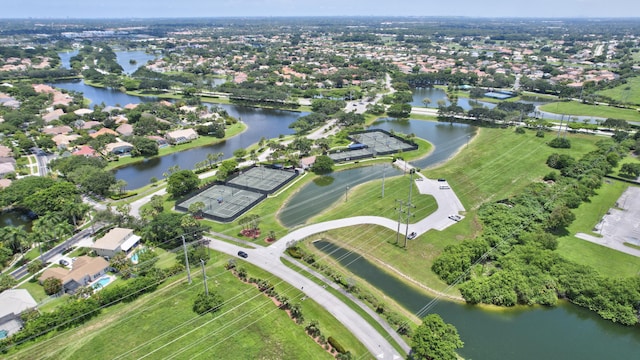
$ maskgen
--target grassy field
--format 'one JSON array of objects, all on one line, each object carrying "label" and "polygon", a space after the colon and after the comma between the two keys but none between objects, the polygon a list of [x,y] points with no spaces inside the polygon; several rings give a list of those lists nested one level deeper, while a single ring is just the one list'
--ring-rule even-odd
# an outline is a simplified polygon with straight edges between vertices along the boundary
[{"label": "grassy field", "polygon": [[[191,286],[182,278],[128,304],[119,304],[104,311],[103,315],[81,326],[32,344],[9,355],[9,359],[75,359],[98,358],[122,359],[137,358],[164,359],[171,358],[260,359],[283,358],[328,359],[333,357],[304,333],[304,326],[295,324],[284,311],[278,309],[274,302],[251,285],[242,283],[228,271],[223,269],[226,258],[207,268],[209,290],[219,292],[226,302],[218,313],[198,316],[191,310],[193,299],[202,288],[201,277],[196,276]],[[325,337],[333,336],[357,358],[370,358],[368,352],[344,327],[311,300],[301,300],[303,294],[298,290],[245,263],[239,262],[248,272],[249,276],[268,279],[276,285],[276,291],[300,305],[306,322],[317,320]]]},{"label": "grassy field", "polygon": [[553,113],[560,114],[582,116],[587,116],[607,118],[623,119],[629,121],[640,121],[640,112],[633,110],[600,105],[589,105],[573,101],[567,102],[556,102],[547,104],[540,106],[540,110]]},{"label": "grassy field", "polygon": [[569,235],[560,238],[557,252],[566,258],[574,262],[591,266],[599,271],[603,275],[612,277],[627,276],[636,276],[640,271],[640,258],[626,254],[574,237],[576,233],[581,232],[598,236],[591,231],[609,209],[613,207],[620,196],[629,185],[620,181],[608,180],[597,192],[596,196],[592,197],[590,202],[584,203],[573,211],[577,218],[568,228]]},{"label": "grassy field", "polygon": [[[246,130],[246,125],[239,122],[228,127],[225,134],[225,138],[222,139],[208,136],[201,136],[197,139],[187,143],[174,146],[169,146],[159,149],[159,154],[154,157],[159,157],[186,150],[193,148],[214,144],[225,141],[225,140],[234,136]],[[149,158],[127,156],[125,157],[120,157],[118,161],[114,161],[109,163],[106,169],[109,170],[125,166],[134,163],[144,161]]]},{"label": "grassy field", "polygon": [[627,78],[627,84],[620,85],[613,88],[600,91],[596,92],[600,95],[606,96],[611,98],[622,103],[636,104],[640,104],[640,77]]},{"label": "grassy field", "polygon": [[[590,151],[595,149],[594,143],[602,138],[589,135],[570,135],[572,149],[552,149],[545,144],[552,138],[551,132],[544,138],[537,138],[532,130],[522,134],[516,134],[511,130],[482,128],[467,148],[463,149],[454,159],[439,167],[421,171],[429,178],[446,178],[468,211],[464,219],[443,231],[430,231],[408,243],[408,250],[396,245],[396,232],[380,227],[367,225],[350,227],[328,232],[314,238],[324,237],[379,263],[388,265],[408,276],[416,282],[452,296],[459,296],[457,289],[451,289],[430,270],[432,263],[447,245],[454,244],[466,238],[473,238],[481,228],[475,219],[475,209],[484,202],[506,198],[520,191],[531,182],[541,179],[550,170],[545,163],[547,157],[553,152],[568,153],[577,158]],[[338,204],[313,220],[337,218],[361,208],[370,208],[380,196],[380,180],[362,186],[351,193],[349,202]],[[397,184],[385,193],[385,198],[406,198],[407,178],[400,176]],[[381,210],[394,220],[393,204],[386,204],[387,210]],[[404,242],[402,233],[399,238],[400,245]]]},{"label": "grassy field", "polygon": [[[396,200],[401,199],[405,202],[408,198],[409,189],[410,183],[412,186],[412,203],[415,207],[411,210],[412,218],[421,219],[433,213],[437,208],[434,198],[430,195],[425,195],[419,194],[416,184],[411,184],[409,175],[392,177],[385,180],[385,196],[382,198],[382,180],[375,180],[360,185],[349,190],[349,196],[353,199],[357,199],[356,202],[345,201],[341,198],[332,208],[327,210],[321,215],[310,219],[308,223],[315,223],[330,220],[354,216],[367,215],[373,215],[385,217],[392,219],[397,219],[399,213],[396,209],[398,205]],[[368,204],[363,207],[362,204]]]},{"label": "grassy field", "polygon": [[467,210],[473,210],[486,201],[498,201],[518,192],[531,182],[540,179],[552,170],[544,163],[551,153],[569,154],[578,159],[584,154],[595,149],[594,143],[602,139],[591,135],[572,134],[568,136],[572,145],[572,149],[554,149],[545,144],[552,139],[554,134],[550,132],[543,138],[536,137],[534,131],[528,129],[525,134],[515,134],[512,129],[507,130],[501,129],[482,128],[467,148],[463,149],[455,158],[442,166],[434,169],[429,169],[422,171],[428,178],[446,178]]}]

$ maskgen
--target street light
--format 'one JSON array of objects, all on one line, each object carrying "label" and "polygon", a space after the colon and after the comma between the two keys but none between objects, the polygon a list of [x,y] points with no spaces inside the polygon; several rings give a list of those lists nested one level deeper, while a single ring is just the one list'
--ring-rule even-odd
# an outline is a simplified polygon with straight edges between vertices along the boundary
[{"label": "street light", "polygon": [[345,202],[349,201],[348,200],[348,194],[349,186],[346,186],[345,191]]}]

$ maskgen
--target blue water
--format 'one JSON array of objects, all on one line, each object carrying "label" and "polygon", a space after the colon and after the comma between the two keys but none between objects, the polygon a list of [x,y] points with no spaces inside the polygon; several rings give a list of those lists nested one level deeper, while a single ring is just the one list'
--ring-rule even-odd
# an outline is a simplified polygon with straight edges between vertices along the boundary
[{"label": "blue water", "polygon": [[135,253],[131,256],[131,260],[133,263],[137,263],[138,261],[138,254],[137,252]]},{"label": "blue water", "polygon": [[104,287],[111,282],[111,278],[107,277],[101,277],[97,282],[93,284],[93,288],[95,289],[99,289]]}]

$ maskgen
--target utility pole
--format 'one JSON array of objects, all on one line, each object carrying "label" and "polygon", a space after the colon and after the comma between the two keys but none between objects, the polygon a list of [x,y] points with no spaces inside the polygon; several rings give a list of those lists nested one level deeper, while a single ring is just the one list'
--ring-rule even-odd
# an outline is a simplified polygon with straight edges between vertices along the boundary
[{"label": "utility pole", "polygon": [[209,294],[207,282],[207,279],[205,269],[205,263],[203,259],[200,259],[201,263],[202,270],[203,276],[204,287],[206,296],[210,295]]},{"label": "utility pole", "polygon": [[407,245],[408,231],[409,222],[411,214],[411,206],[412,208],[411,200],[413,184],[413,176],[415,172],[415,168],[410,169],[410,175],[409,194],[407,206],[407,213],[406,224],[405,237],[404,246],[406,249]]},{"label": "utility pole", "polygon": [[188,283],[191,284],[191,277],[189,263],[188,258],[186,245],[184,235],[181,235],[181,236],[183,247],[185,258],[185,262],[188,280]]},{"label": "utility pole", "polygon": [[403,211],[402,208],[403,204],[402,200],[397,199],[396,202],[400,205],[398,205],[399,207],[395,209],[398,210],[398,224],[396,240],[396,246],[399,242],[400,227],[401,221],[401,215]]},{"label": "utility pole", "polygon": [[381,197],[384,198],[385,182],[386,169],[386,165],[387,164],[383,165],[383,171],[382,188],[382,193]]}]

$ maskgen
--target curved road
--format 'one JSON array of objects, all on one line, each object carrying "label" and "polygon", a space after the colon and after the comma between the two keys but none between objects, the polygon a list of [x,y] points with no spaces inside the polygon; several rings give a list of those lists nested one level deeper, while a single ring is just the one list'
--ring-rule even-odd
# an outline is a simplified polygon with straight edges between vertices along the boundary
[{"label": "curved road", "polygon": [[[379,333],[359,315],[340,300],[321,286],[284,265],[280,259],[283,255],[288,245],[297,240],[303,239],[322,232],[343,227],[366,224],[379,225],[397,231],[398,222],[389,219],[376,216],[358,216],[314,224],[294,230],[271,245],[267,247],[252,249],[241,248],[236,245],[216,239],[210,239],[209,246],[218,251],[234,256],[241,250],[247,253],[248,257],[244,260],[267,271],[292,285],[301,289],[304,293],[322,306],[354,334],[377,359],[400,359],[404,357],[395,350],[384,335]],[[435,212],[418,222],[407,226],[401,227],[401,231],[415,232],[419,235],[431,229],[441,230],[455,223],[449,216],[457,214],[465,209],[446,182],[427,179],[421,173],[416,173],[416,184],[420,193],[433,195],[438,204],[438,208]],[[396,334],[389,334],[400,344],[404,351],[408,353],[410,347]],[[397,161],[395,166],[411,168],[410,165]]]}]

